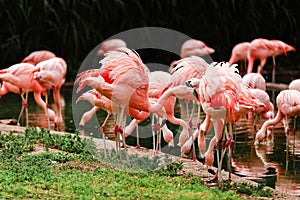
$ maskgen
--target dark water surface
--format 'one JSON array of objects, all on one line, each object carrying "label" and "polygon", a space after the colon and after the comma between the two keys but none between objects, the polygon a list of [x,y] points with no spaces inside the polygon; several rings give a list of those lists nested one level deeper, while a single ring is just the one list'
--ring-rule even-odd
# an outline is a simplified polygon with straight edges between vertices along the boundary
[{"label": "dark water surface", "polygon": [[[274,137],[274,143],[254,146],[253,141],[254,133],[251,127],[252,122],[247,120],[241,120],[236,126],[237,133],[235,139],[232,163],[234,173],[249,179],[257,181],[264,181],[267,185],[291,194],[300,195],[300,130],[296,132],[295,136],[291,134],[288,140],[284,132],[282,124],[278,125],[273,129]],[[76,128],[75,123],[78,123],[79,117],[83,111],[87,110],[92,106],[86,106],[78,115],[75,120],[73,119],[72,108],[72,87],[63,87],[61,92],[62,96],[64,124],[62,129],[69,132],[74,132]],[[3,96],[0,100],[0,119],[8,119],[13,118],[17,119],[21,104],[21,100],[19,96],[15,94],[10,94]],[[32,126],[46,127],[47,123],[46,118],[41,108],[37,106],[33,99],[32,93],[29,97],[29,124]],[[83,130],[84,134],[96,137],[100,137],[99,122],[102,123],[107,114],[102,111],[98,111],[92,122],[87,123]],[[139,133],[142,138],[140,144],[149,148],[152,148],[151,122],[149,118],[148,120],[139,125]],[[181,128],[177,126],[169,126],[175,135],[175,148],[167,147],[165,142],[162,140],[162,151],[177,155],[179,155],[180,149],[176,146]],[[113,137],[114,119],[111,115],[106,126],[106,131],[111,132],[107,137]],[[176,108],[177,115],[184,117],[183,107],[178,104]],[[128,138],[129,145],[136,145],[135,130],[133,136]],[[211,130],[206,136],[208,142],[214,133]],[[53,108],[53,101],[50,101],[50,108]],[[258,127],[264,122],[259,121]],[[274,94],[277,95],[279,91],[274,91]],[[268,91],[271,96],[273,91]],[[23,124],[26,124],[23,118]],[[193,124],[196,124],[195,118]],[[204,116],[202,113],[202,120]]]}]

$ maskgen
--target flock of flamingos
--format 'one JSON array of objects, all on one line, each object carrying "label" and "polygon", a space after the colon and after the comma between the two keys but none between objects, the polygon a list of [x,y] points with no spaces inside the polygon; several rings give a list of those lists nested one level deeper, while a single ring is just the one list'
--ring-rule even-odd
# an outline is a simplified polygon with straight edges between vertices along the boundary
[{"label": "flock of flamingos", "polygon": [[[233,124],[242,117],[253,118],[260,116],[265,119],[261,128],[257,131],[254,143],[258,143],[264,140],[272,141],[272,132],[269,130],[283,119],[287,135],[289,130],[288,117],[295,117],[300,114],[300,79],[296,79],[290,83],[289,89],[281,91],[276,98],[276,102],[278,110],[275,117],[273,105],[266,90],[266,82],[261,73],[267,59],[272,56],[273,62],[273,70],[272,81],[275,82],[275,57],[282,54],[286,55],[290,51],[295,51],[295,48],[279,40],[269,40],[260,38],[249,42],[240,43],[233,48],[230,62],[208,63],[201,57],[215,52],[214,50],[199,40],[190,39],[183,44],[181,50],[181,59],[171,63],[169,72],[157,71],[150,72],[136,51],[128,48],[123,40],[113,39],[103,42],[97,54],[104,56],[100,61],[101,67],[97,69],[92,69],[79,73],[75,82],[79,96],[76,102],[87,101],[94,105],[91,109],[83,114],[79,125],[84,126],[100,108],[108,114],[101,128],[103,135],[105,131],[104,126],[109,116],[114,115],[115,122],[116,148],[118,153],[121,141],[126,150],[126,139],[140,123],[152,114],[152,125],[154,154],[157,155],[158,151],[154,135],[162,132],[164,140],[170,145],[174,145],[174,135],[167,127],[166,120],[182,127],[178,142],[183,156],[193,151],[193,159],[196,160],[194,142],[198,137],[198,144],[200,155],[198,159],[204,163],[208,168],[213,165],[215,151],[217,155],[218,169],[211,181],[221,180],[221,172],[222,160],[226,153],[230,158],[233,141]],[[49,51],[37,51],[30,54],[19,63],[0,71],[1,88],[0,95],[4,95],[9,92],[19,93],[23,101],[19,120],[25,108],[26,114],[28,106],[27,101],[29,92],[33,92],[35,101],[42,107],[46,114],[48,121],[48,128],[51,120],[59,128],[63,120],[61,112],[60,97],[60,90],[65,80],[67,68],[66,62]],[[188,115],[188,121],[174,116],[174,109],[177,99],[183,99],[186,104],[193,101],[193,107]],[[57,109],[54,111],[48,108],[48,101],[47,90],[53,90],[53,96]],[[247,74],[241,78],[236,62],[248,62]],[[193,131],[191,120],[193,113],[198,108],[197,128]],[[206,146],[205,135],[213,126],[215,135]],[[260,61],[257,74],[252,72],[255,59]],[[199,115],[201,108],[207,116],[201,123]],[[129,114],[133,120],[126,126],[126,118]],[[140,148],[137,133],[137,148]],[[221,151],[218,149],[222,140]]]}]

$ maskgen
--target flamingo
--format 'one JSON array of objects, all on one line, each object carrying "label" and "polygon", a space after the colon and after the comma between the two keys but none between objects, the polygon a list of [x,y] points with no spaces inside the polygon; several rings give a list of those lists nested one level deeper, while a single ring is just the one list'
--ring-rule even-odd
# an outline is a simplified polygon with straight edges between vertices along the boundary
[{"label": "flamingo", "polygon": [[288,87],[290,89],[296,90],[300,91],[300,79],[296,79],[291,82],[290,83]]},{"label": "flamingo", "polygon": [[[208,64],[205,60],[200,57],[196,56],[189,56],[191,57],[187,57],[175,62],[175,68],[171,66],[169,70],[172,75],[170,82],[174,85],[172,86],[186,85],[188,80],[193,79],[191,78],[196,78],[200,79],[205,73]],[[189,144],[192,143],[193,145],[193,138],[189,139],[189,138],[197,135],[195,130],[195,133],[191,133],[192,127],[192,121],[191,119],[195,104],[193,104],[193,107],[192,113],[189,113],[188,108],[188,102],[189,102],[194,99],[193,103],[195,102],[198,103],[193,94],[189,94],[191,95],[186,96],[183,98],[186,103],[186,109],[188,122],[181,122],[183,123],[181,124],[186,124],[188,123],[188,129],[185,129],[186,125],[183,126],[183,129],[179,137],[179,141],[178,145],[181,146],[181,151],[182,155],[184,155],[188,153],[190,148],[188,144],[187,143],[184,147],[183,145],[189,140]],[[198,115],[197,120],[200,120],[200,106],[198,106]],[[194,153],[195,148],[193,148],[193,159],[196,160],[195,151]]]},{"label": "flamingo", "polygon": [[[28,126],[28,95],[29,91],[34,93],[34,98],[37,103],[45,112],[45,113],[49,113],[49,117],[51,121],[54,121],[55,115],[54,111],[48,108],[44,101],[42,100],[41,95],[44,91],[42,87],[40,86],[38,82],[32,79],[32,74],[34,70],[36,70],[35,66],[29,63],[20,63],[18,64],[12,65],[11,67],[4,69],[0,70],[0,80],[1,80],[7,83],[6,86],[10,84],[11,85],[12,85],[14,89],[13,89],[16,93],[16,88],[19,88],[19,93],[22,99],[23,103],[22,104],[22,108],[19,117],[20,118],[25,107],[26,115],[26,126]],[[25,98],[24,96],[25,93]]]},{"label": "flamingo", "polygon": [[181,49],[181,55],[180,53],[181,58],[185,58],[191,56],[198,56],[200,57],[214,53],[215,51],[213,48],[209,47],[203,42],[199,40],[194,39],[190,39],[186,41],[185,41],[182,46]]},{"label": "flamingo", "polygon": [[[277,114],[274,119],[270,119],[264,122],[264,123],[261,128],[257,133],[255,139],[255,144],[257,144],[262,141],[265,137],[265,133],[268,127],[272,125],[274,126],[280,122],[284,117],[293,116],[299,116],[300,114],[300,92],[296,90],[282,90],[278,95],[276,99],[276,102],[278,110]],[[288,126],[286,130],[286,134],[288,137],[289,131]],[[295,132],[295,122],[293,132]]]},{"label": "flamingo", "polygon": [[[200,126],[200,130],[206,131],[210,127],[210,123],[212,120],[215,131],[215,135],[209,145],[208,149],[204,155],[204,159],[199,159],[205,161],[206,166],[211,166],[213,163],[213,154],[214,146],[217,145],[218,168],[218,172],[212,180],[220,179],[220,169],[223,157],[226,149],[222,152],[221,161],[219,158],[218,144],[223,134],[223,128],[227,122],[231,124],[239,119],[239,117],[243,115],[254,107],[258,107],[260,106],[251,95],[248,86],[244,84],[241,77],[237,72],[236,65],[231,65],[228,63],[214,63],[208,67],[204,76],[198,80],[190,80],[189,86],[199,85],[198,92],[199,90],[199,98],[203,109],[207,116],[203,124],[203,127]],[[227,140],[224,146],[229,149],[229,157],[231,153],[232,139],[232,130],[231,126],[228,134],[225,128]],[[199,145],[200,151],[201,149],[203,154],[203,145]],[[203,142],[203,137],[199,139]]]},{"label": "flamingo", "polygon": [[[254,109],[251,113],[253,112],[257,115],[255,115],[254,124],[254,129],[256,132],[256,124],[258,115],[262,116],[265,119],[270,119],[274,117],[274,108],[273,104],[270,100],[269,96],[266,91],[260,89],[254,88],[250,88],[250,91],[253,97],[258,100],[258,102],[264,105],[263,107],[259,107]],[[248,118],[248,119],[251,118],[251,114]]]},{"label": "flamingo", "polygon": [[98,50],[97,55],[99,56],[103,55],[109,51],[115,50],[119,48],[122,48],[127,47],[126,42],[121,39],[111,39],[107,40],[103,42]]},{"label": "flamingo", "polygon": [[[100,93],[107,97],[117,104],[118,104],[121,109],[117,114],[117,124],[115,128],[115,133],[123,133],[125,108],[129,106],[131,108],[152,113],[158,112],[163,106],[167,100],[171,95],[175,95],[181,98],[191,93],[191,90],[185,86],[169,89],[163,94],[155,105],[151,105],[148,97],[149,81],[148,75],[149,69],[144,64],[138,54],[134,50],[130,50],[126,48],[120,48],[117,50],[108,52],[105,58],[100,61],[102,68],[83,73],[78,78],[78,83],[80,83],[78,90],[82,89],[86,84],[94,88]],[[118,144],[118,136],[116,141]],[[113,82],[111,84],[107,81]],[[103,74],[103,76],[98,74]],[[125,140],[124,142],[126,147]]]},{"label": "flamingo", "polygon": [[288,51],[295,51],[294,47],[283,42],[278,40],[268,40],[263,38],[259,38],[252,41],[251,41],[247,56],[248,60],[248,66],[247,73],[251,73],[253,68],[254,62],[254,61],[258,59],[260,60],[260,64],[258,67],[258,73],[262,74],[262,69],[266,62],[268,57],[272,57],[273,61],[272,80],[272,82],[275,82],[275,67],[276,69],[275,57],[283,53],[284,53],[286,56]]},{"label": "flamingo", "polygon": [[[218,144],[222,137],[223,129],[225,124],[226,116],[233,116],[235,111],[237,109],[238,95],[241,91],[241,76],[237,73],[236,65],[229,66],[229,63],[214,63],[207,67],[205,75],[204,74],[200,80],[199,87],[199,98],[203,109],[206,115],[210,116],[212,122],[215,130],[215,136],[212,138],[207,151],[204,156],[205,156],[205,162],[207,166],[211,166],[213,162],[213,151],[215,144],[217,147],[217,152],[218,170],[213,180],[217,179],[221,182],[221,171],[222,159],[223,158],[219,159],[219,155]],[[226,138],[230,140],[230,136],[228,134]],[[230,141],[228,145],[230,146]],[[240,81],[236,80],[240,79]]]},{"label": "flamingo", "polygon": [[101,109],[107,112],[107,115],[105,119],[100,128],[102,135],[104,147],[104,157],[107,158],[106,146],[105,137],[105,125],[108,119],[113,112],[113,102],[109,99],[103,95],[100,94],[94,89],[90,90],[89,90],[77,98],[76,103],[76,104],[80,101],[84,100],[90,102],[93,106],[93,108],[85,113],[83,115],[79,124],[79,125],[84,126],[86,122],[87,121],[100,109]]},{"label": "flamingo", "polygon": [[64,59],[59,57],[55,57],[41,62],[36,65],[36,68],[33,72],[33,76],[36,81],[46,90],[46,104],[48,104],[48,99],[47,90],[52,89],[53,89],[53,95],[54,101],[56,105],[57,110],[57,114],[55,118],[55,126],[59,129],[63,121],[60,100],[60,91],[63,84],[64,84],[67,71],[67,65]]},{"label": "flamingo", "polygon": [[56,56],[53,52],[45,50],[38,50],[40,51],[35,51],[31,53],[20,62],[23,63],[30,63],[34,65],[35,65],[42,61],[47,60],[51,58],[57,57]]},{"label": "flamingo", "polygon": [[[166,88],[169,87],[170,83],[171,76],[169,73],[161,71],[153,71],[155,72],[151,72],[148,74],[149,80],[149,84],[148,97],[151,98],[151,103],[154,104],[156,103],[158,99],[163,93]],[[188,126],[183,126],[186,124],[182,124],[182,123],[181,119],[175,118],[174,115],[174,108],[176,101],[176,97],[172,96],[170,96],[163,108],[159,114],[159,119],[168,120],[172,123],[178,125],[182,125],[186,130]],[[134,128],[138,126],[138,122],[139,123],[143,121],[149,117],[150,113],[144,112],[142,112],[138,115],[143,115],[141,120],[137,120],[135,119],[126,127],[125,128],[125,137],[129,136],[134,129]],[[163,133],[164,140],[170,145],[168,146],[174,146],[173,134],[168,128],[166,124],[167,123],[163,123],[161,129]],[[153,131],[157,129],[153,121],[152,127]],[[157,154],[158,152],[155,148],[154,150],[154,154]],[[155,141],[154,138],[153,141]]]},{"label": "flamingo", "polygon": [[[231,56],[228,62],[230,63],[228,64],[233,64],[238,62],[241,61],[243,66],[246,66],[247,58],[247,53],[250,46],[250,42],[241,42],[234,46],[231,53]],[[245,72],[241,69],[243,69],[242,65],[240,68],[240,72]]]},{"label": "flamingo", "polygon": [[[108,51],[115,50],[122,47],[126,47],[126,42],[120,39],[110,39],[103,42],[98,50],[97,55],[100,56],[101,56],[108,52]],[[84,126],[86,122],[88,122],[93,116],[100,108],[101,107],[95,106],[90,109],[90,110],[85,112],[82,117],[79,124],[80,126]],[[77,83],[79,80],[80,79],[77,79]],[[104,127],[101,129],[104,130]],[[82,74],[78,76],[82,76]],[[86,73],[85,71],[83,74]],[[91,93],[94,94],[94,93],[95,92]],[[110,80],[109,82],[111,82]]]},{"label": "flamingo", "polygon": [[242,79],[243,79],[243,82],[249,86],[251,88],[257,88],[265,91],[266,89],[266,81],[262,75],[258,73],[247,73],[249,74],[245,74]]}]

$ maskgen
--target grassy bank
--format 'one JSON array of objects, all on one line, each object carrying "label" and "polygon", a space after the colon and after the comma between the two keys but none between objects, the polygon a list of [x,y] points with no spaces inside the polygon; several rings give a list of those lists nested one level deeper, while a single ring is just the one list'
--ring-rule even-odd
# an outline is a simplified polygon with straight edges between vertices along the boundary
[{"label": "grassy bank", "polygon": [[[113,153],[109,154],[108,158],[104,161],[102,153],[96,153],[92,141],[85,139],[81,139],[78,134],[72,135],[68,134],[64,135],[59,135],[51,134],[46,130],[37,130],[34,128],[28,128],[24,135],[5,134],[0,134],[0,195],[2,198],[17,199],[22,199],[26,198],[35,199],[116,199],[241,199],[240,194],[244,194],[248,196],[268,196],[272,195],[270,191],[264,191],[261,187],[255,188],[249,185],[225,184],[222,189],[206,187],[201,177],[187,176],[189,177],[178,176],[177,173],[182,167],[182,163],[178,163],[168,162],[162,169],[160,160],[147,158],[139,158],[135,155],[131,155],[130,159],[131,163],[130,167],[125,163],[115,158]],[[151,166],[151,170],[141,171],[137,166]],[[118,165],[111,165],[112,161],[120,164]],[[127,170],[123,168],[126,164]]]}]

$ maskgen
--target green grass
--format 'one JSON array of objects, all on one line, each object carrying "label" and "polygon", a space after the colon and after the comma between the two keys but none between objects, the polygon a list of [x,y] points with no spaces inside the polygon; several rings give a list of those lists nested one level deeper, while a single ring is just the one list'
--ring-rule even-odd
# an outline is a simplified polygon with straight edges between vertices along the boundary
[{"label": "green grass", "polygon": [[[68,134],[64,135],[53,135],[44,129],[38,131],[34,128],[29,128],[24,135],[18,135],[10,134],[6,135],[0,134],[0,196],[5,199],[22,199],[26,198],[35,199],[241,199],[239,195],[235,193],[235,188],[227,187],[222,190],[215,188],[209,188],[204,185],[204,181],[201,178],[190,175],[187,177],[177,175],[177,173],[182,167],[182,163],[172,162],[166,158],[164,162],[168,164],[163,168],[158,168],[162,165],[162,160],[154,160],[147,158],[141,158],[136,155],[130,156],[131,165],[129,168],[126,162],[122,162],[114,157],[112,152],[105,161],[101,158],[102,154],[93,153],[93,156],[90,152],[94,147],[91,140],[81,139],[78,134],[72,135]],[[47,151],[35,154],[29,153],[34,150],[36,144],[47,146],[47,149],[54,148],[62,151],[54,152]],[[138,162],[141,165],[151,165],[151,171],[137,171]],[[248,185],[235,185],[236,188],[248,188]],[[115,159],[119,166],[111,165]],[[247,195],[257,195],[248,191]],[[89,145],[89,150],[85,149],[86,145]],[[250,188],[254,191],[258,188]],[[127,170],[122,170],[126,168],[122,168],[127,166]]]}]

